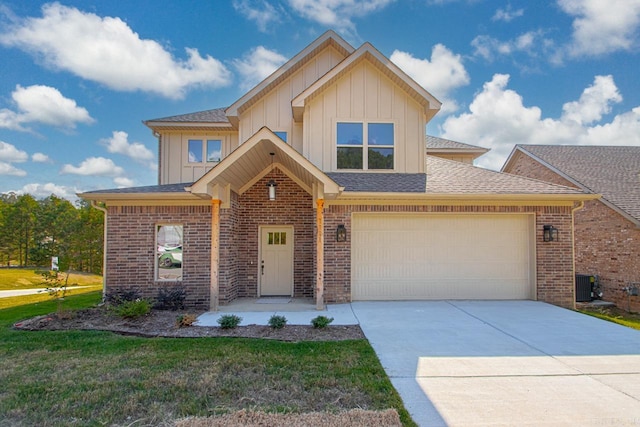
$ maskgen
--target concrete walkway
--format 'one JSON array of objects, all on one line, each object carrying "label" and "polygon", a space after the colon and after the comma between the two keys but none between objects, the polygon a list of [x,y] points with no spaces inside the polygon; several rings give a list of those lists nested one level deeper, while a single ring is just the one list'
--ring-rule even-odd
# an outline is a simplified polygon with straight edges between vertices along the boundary
[{"label": "concrete walkway", "polygon": [[218,312],[207,312],[199,316],[196,325],[201,326],[219,326],[217,320],[224,314],[236,314],[242,318],[241,325],[267,325],[271,315],[284,315],[289,325],[310,325],[311,319],[321,315],[335,319],[330,325],[357,325],[358,323],[350,304],[338,304],[328,305],[325,310],[316,310],[314,301],[310,299],[273,298],[252,299],[248,298],[234,301],[230,305],[220,306]]},{"label": "concrete walkway", "polygon": [[[47,290],[43,288],[33,288],[31,289],[7,290],[0,290],[0,298],[14,297],[17,296],[33,295],[42,293],[46,294]],[[68,290],[80,289],[89,287],[91,286],[68,286]]]},{"label": "concrete walkway", "polygon": [[350,304],[363,330],[413,418],[420,426],[640,426],[640,331],[635,330],[540,302],[525,301],[430,301],[426,302],[358,302]]}]

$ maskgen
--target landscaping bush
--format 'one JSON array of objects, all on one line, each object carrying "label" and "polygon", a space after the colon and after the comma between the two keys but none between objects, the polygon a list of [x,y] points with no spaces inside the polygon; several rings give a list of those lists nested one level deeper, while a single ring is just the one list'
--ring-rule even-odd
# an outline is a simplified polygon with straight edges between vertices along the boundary
[{"label": "landscaping bush", "polygon": [[144,299],[139,299],[132,301],[126,301],[118,305],[113,306],[113,309],[116,314],[121,317],[131,319],[137,318],[148,314],[151,310],[151,305],[149,301]]},{"label": "landscaping bush", "polygon": [[127,289],[123,290],[119,289],[115,289],[111,292],[105,295],[104,299],[106,303],[117,306],[123,303],[133,301],[140,300],[141,296],[139,292],[136,288],[131,289]]},{"label": "landscaping bush", "polygon": [[334,319],[335,318],[328,318],[325,316],[320,315],[316,317],[311,320],[311,325],[315,328],[324,328],[330,324]]},{"label": "landscaping bush", "polygon": [[186,298],[186,289],[182,286],[175,286],[173,287],[163,287],[159,288],[158,293],[156,304],[155,303],[154,308],[161,310],[170,310],[174,311],[184,309],[184,302]]},{"label": "landscaping bush", "polygon": [[241,323],[242,319],[242,318],[236,315],[224,315],[220,317],[217,321],[217,322],[220,326],[223,329],[231,329],[235,328]]},{"label": "landscaping bush", "polygon": [[269,320],[268,323],[269,326],[274,329],[281,329],[286,325],[287,321],[286,317],[284,316],[276,315],[272,315]]},{"label": "landscaping bush", "polygon": [[188,327],[193,325],[197,319],[197,315],[191,314],[182,314],[177,317],[176,321],[176,325],[179,327]]}]

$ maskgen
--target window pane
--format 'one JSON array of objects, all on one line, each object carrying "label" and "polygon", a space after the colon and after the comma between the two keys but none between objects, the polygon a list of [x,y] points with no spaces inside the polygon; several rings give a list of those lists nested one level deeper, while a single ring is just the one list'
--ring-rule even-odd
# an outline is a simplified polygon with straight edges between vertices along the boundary
[{"label": "window pane", "polygon": [[280,245],[280,234],[281,233],[278,232],[274,233],[274,245]]},{"label": "window pane", "polygon": [[202,162],[203,146],[202,140],[188,140],[188,162],[191,163]]},{"label": "window pane", "polygon": [[362,148],[354,147],[338,147],[337,152],[337,169],[363,169],[363,152]]},{"label": "window pane", "polygon": [[180,225],[158,225],[156,229],[157,259],[157,270],[156,275],[159,280],[181,280],[182,276],[183,240],[183,227]]},{"label": "window pane", "polygon": [[363,130],[362,123],[337,123],[337,145],[362,145],[363,137]]},{"label": "window pane", "polygon": [[273,245],[273,234],[275,233],[271,232],[268,232],[268,245]]},{"label": "window pane", "polygon": [[275,132],[274,132],[277,136],[285,142],[287,142],[287,132],[281,131],[277,131]]},{"label": "window pane", "polygon": [[394,146],[394,131],[392,123],[369,123],[368,126],[368,145],[383,145]]},{"label": "window pane", "polygon": [[369,148],[368,153],[368,169],[394,169],[393,148]]},{"label": "window pane", "polygon": [[207,162],[219,162],[221,159],[221,140],[207,140]]},{"label": "window pane", "polygon": [[281,235],[280,241],[282,245],[286,245],[286,232],[282,232]]}]

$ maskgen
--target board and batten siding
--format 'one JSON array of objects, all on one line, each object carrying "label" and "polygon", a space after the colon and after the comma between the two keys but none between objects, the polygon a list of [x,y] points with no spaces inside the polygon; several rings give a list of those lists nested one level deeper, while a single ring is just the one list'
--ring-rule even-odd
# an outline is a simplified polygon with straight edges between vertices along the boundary
[{"label": "board and batten siding", "polygon": [[240,141],[245,141],[265,126],[274,131],[282,131],[287,132],[287,141],[293,148],[302,154],[302,124],[293,122],[291,102],[294,98],[343,60],[344,56],[334,48],[330,46],[319,53],[312,59],[251,106],[240,114],[239,135]]},{"label": "board and batten siding", "polygon": [[336,171],[336,131],[337,121],[387,122],[394,123],[395,145],[394,150],[395,172],[410,173],[423,173],[425,169],[425,121],[422,107],[403,90],[365,59],[310,101],[304,113],[304,140],[303,155],[324,171]]},{"label": "board and batten siding", "polygon": [[238,136],[236,132],[193,132],[189,133],[185,132],[173,132],[169,133],[163,133],[160,144],[160,168],[159,179],[161,184],[187,183],[196,181],[212,168],[217,163],[188,163],[188,139],[199,139],[204,141],[214,139],[218,139],[222,141],[222,155],[226,156],[238,147]]}]

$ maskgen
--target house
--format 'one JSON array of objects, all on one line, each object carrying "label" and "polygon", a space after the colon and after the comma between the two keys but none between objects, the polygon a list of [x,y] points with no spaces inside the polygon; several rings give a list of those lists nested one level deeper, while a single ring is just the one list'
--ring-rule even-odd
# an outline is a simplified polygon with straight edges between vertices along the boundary
[{"label": "house", "polygon": [[[516,145],[501,171],[567,186],[602,195],[602,199],[586,201],[584,208],[575,213],[575,256],[577,273],[599,276],[605,300],[611,301],[622,308],[640,312],[640,298],[628,294],[627,289],[633,286],[640,286],[640,221],[640,146],[568,146]],[[568,239],[572,236],[561,236]]]},{"label": "house", "polygon": [[106,293],[134,287],[147,296],[155,297],[159,289],[179,284],[186,289],[188,305],[213,309],[242,297],[289,296],[314,298],[317,305],[363,300],[450,299],[536,299],[567,307],[574,307],[573,241],[543,242],[543,226],[551,225],[571,236],[573,212],[584,200],[596,197],[581,190],[477,168],[469,163],[486,149],[425,136],[426,125],[439,110],[441,103],[367,42],[357,49],[329,30],[229,107],[145,121],[159,141],[159,185],[86,192],[80,196],[106,208]]}]

